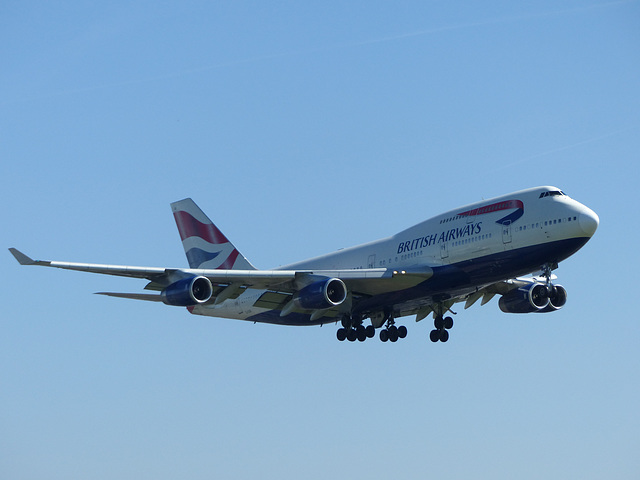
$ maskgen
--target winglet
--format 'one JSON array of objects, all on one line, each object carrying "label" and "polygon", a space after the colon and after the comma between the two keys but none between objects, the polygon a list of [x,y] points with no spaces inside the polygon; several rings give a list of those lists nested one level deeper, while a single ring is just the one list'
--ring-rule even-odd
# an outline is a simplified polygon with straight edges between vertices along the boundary
[{"label": "winglet", "polygon": [[37,262],[15,248],[9,248],[9,250],[16,259],[21,265],[35,265]]}]

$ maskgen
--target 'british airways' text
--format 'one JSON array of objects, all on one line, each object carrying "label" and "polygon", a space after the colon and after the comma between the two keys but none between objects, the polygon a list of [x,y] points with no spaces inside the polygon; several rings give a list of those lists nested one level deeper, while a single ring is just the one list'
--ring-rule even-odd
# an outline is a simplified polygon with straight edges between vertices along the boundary
[{"label": "'british airways' text", "polygon": [[398,245],[397,253],[400,254],[427,247],[432,245],[480,234],[482,230],[482,222],[478,222],[455,228],[443,232],[425,236],[409,241],[403,242]]}]

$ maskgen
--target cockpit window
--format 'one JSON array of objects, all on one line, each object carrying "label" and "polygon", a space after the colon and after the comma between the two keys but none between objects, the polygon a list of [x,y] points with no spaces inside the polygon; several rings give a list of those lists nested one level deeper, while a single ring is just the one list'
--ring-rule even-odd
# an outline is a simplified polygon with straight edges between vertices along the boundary
[{"label": "cockpit window", "polygon": [[565,196],[564,192],[557,190],[555,191],[551,191],[543,192],[541,193],[539,198],[547,197],[552,196]]}]

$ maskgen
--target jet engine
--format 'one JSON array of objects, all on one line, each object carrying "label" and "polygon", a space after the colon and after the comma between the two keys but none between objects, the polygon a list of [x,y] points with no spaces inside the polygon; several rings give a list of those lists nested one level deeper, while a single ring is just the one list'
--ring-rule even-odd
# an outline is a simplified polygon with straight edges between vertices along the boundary
[{"label": "jet engine", "polygon": [[547,307],[539,312],[544,313],[555,311],[560,309],[566,304],[567,298],[567,291],[563,286],[559,285],[550,285],[551,292],[549,298],[549,303]]},{"label": "jet engine", "polygon": [[506,313],[546,313],[558,310],[566,304],[567,298],[567,291],[562,285],[548,285],[541,283],[533,283],[524,287],[521,287],[506,294],[501,297],[499,302],[499,306],[502,311]]},{"label": "jet engine", "polygon": [[524,313],[539,312],[549,307],[550,301],[547,289],[547,285],[540,283],[533,283],[513,290],[501,297],[499,301],[499,306],[502,311],[506,313]]},{"label": "jet engine", "polygon": [[347,288],[342,280],[335,278],[329,278],[329,279],[317,281],[308,285],[297,292],[294,298],[295,305],[300,308],[308,310],[319,310],[331,308],[341,304],[347,299]]},{"label": "jet engine", "polygon": [[177,306],[182,306],[186,307],[204,303],[211,298],[213,291],[212,285],[208,278],[200,276],[182,279],[172,284],[163,290],[161,294],[163,302],[168,305]]}]

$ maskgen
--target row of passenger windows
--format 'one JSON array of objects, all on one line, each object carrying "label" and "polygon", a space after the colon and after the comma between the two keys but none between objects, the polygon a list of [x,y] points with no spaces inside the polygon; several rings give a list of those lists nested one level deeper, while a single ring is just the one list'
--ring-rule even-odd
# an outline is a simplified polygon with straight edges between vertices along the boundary
[{"label": "row of passenger windows", "polygon": [[453,246],[457,246],[464,245],[481,241],[492,238],[492,234],[490,232],[489,234],[485,234],[460,240],[455,241],[450,244]]},{"label": "row of passenger windows", "polygon": [[[544,226],[554,225],[573,221],[577,221],[577,216],[562,218],[558,219],[548,220],[544,222]],[[531,224],[531,229],[540,228],[541,223]],[[525,225],[519,227],[518,231],[526,231],[529,226]]]},{"label": "row of passenger windows", "polygon": [[453,217],[440,220],[440,224],[446,223],[457,220],[463,218],[462,216],[458,215],[457,215]]},{"label": "row of passenger windows", "polygon": [[[544,221],[544,225],[540,222],[518,227],[518,231],[525,231],[528,229],[539,229],[542,225],[547,226],[559,224],[568,222],[577,221],[577,216],[563,218]],[[492,238],[492,234],[489,233],[454,241],[449,244],[453,247],[464,245],[485,240]],[[412,258],[422,256],[425,252],[422,250],[417,251],[402,255],[398,258],[396,257],[395,261],[403,261]],[[394,262],[390,258],[387,263],[386,259],[378,262],[380,266],[385,266]],[[447,221],[449,220],[444,220],[440,223]],[[549,193],[556,193],[554,192],[546,192]]]},{"label": "row of passenger windows", "polygon": [[388,265],[392,265],[394,262],[404,261],[413,258],[421,256],[425,253],[422,249],[418,251],[416,251],[398,256],[395,257],[395,260],[391,258],[379,261],[378,264],[380,267],[384,267]]}]

